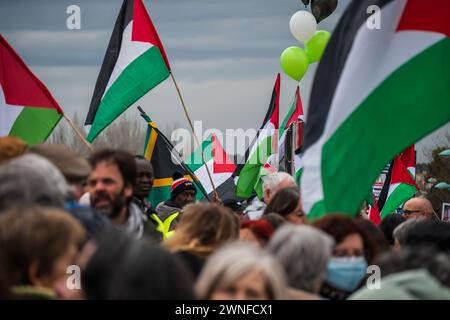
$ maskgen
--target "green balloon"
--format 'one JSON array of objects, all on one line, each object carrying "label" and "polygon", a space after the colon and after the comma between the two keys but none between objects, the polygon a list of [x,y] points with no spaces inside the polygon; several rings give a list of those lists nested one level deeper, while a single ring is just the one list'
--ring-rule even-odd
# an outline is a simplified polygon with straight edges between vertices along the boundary
[{"label": "green balloon", "polygon": [[287,75],[294,79],[294,80],[299,81],[302,79],[308,68],[309,64],[308,58],[304,50],[298,47],[289,47],[283,51],[280,57],[280,63],[281,67],[285,73]]},{"label": "green balloon", "polygon": [[318,30],[314,35],[306,44],[305,47],[307,56],[310,63],[319,62],[324,52],[329,40],[331,36],[330,32],[323,30]]}]

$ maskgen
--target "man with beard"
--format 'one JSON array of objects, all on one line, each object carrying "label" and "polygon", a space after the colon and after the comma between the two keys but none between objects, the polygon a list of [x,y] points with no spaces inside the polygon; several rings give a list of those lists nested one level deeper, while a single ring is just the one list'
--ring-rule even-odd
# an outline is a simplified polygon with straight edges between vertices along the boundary
[{"label": "man with beard", "polygon": [[110,218],[112,222],[125,232],[131,234],[137,238],[141,238],[147,228],[147,218],[136,204],[132,202],[133,194],[136,182],[136,166],[134,158],[131,154],[121,151],[106,149],[97,152],[92,155],[89,160],[93,169],[88,179],[88,188],[91,206],[99,212],[104,214]]}]

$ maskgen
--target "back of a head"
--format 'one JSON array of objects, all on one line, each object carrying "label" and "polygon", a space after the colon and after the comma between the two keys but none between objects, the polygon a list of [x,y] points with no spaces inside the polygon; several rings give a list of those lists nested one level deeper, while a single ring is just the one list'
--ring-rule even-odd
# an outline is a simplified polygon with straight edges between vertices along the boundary
[{"label": "back of a head", "polygon": [[101,233],[96,240],[96,249],[86,266],[86,269],[81,273],[82,288],[87,299],[92,300],[101,300],[108,299],[110,295],[110,284],[114,278],[117,271],[117,267],[134,240],[131,236],[115,229],[108,229]]},{"label": "back of a head", "polygon": [[422,220],[411,227],[411,229],[407,233],[404,240],[404,244],[406,247],[423,246],[430,246],[435,248],[436,250],[450,254],[450,224],[445,222],[438,221],[432,220]]},{"label": "back of a head", "polygon": [[0,211],[12,206],[23,205],[40,205],[58,207],[63,207],[65,200],[69,193],[69,187],[65,179],[59,170],[54,165],[44,158],[33,154],[25,154],[6,163],[0,166],[0,202]]},{"label": "back of a head", "polygon": [[417,247],[413,247],[405,248],[400,251],[393,251],[383,255],[377,260],[377,264],[380,268],[382,278],[389,275],[417,269],[425,269],[439,281],[444,286],[450,287],[450,255],[440,252],[439,252],[432,247],[426,246],[421,246]]},{"label": "back of a head", "polygon": [[291,213],[297,208],[299,201],[300,197],[300,193],[298,188],[289,187],[291,188],[285,188],[278,191],[272,198],[264,211],[264,215],[273,212],[277,213],[284,217],[290,213]]},{"label": "back of a head", "polygon": [[295,185],[295,179],[289,174],[285,172],[276,172],[268,175],[263,178],[263,188],[264,190],[268,190],[275,191],[282,181],[286,180],[290,182],[294,185]]},{"label": "back of a head", "polygon": [[275,230],[276,230],[286,223],[287,221],[284,217],[277,213],[272,212],[270,213],[265,214],[260,218],[266,220],[271,224],[274,229]]},{"label": "back of a head", "polygon": [[375,240],[375,242],[379,248],[381,252],[389,251],[390,247],[389,243],[384,234],[374,223],[367,219],[356,219],[355,222]]},{"label": "back of a head", "polygon": [[[235,214],[229,209],[215,204],[203,203],[197,203],[186,206],[183,211],[180,221],[177,226],[173,236],[166,242],[168,248],[172,250],[183,250],[189,248],[196,251],[200,254],[209,254],[219,246],[227,242],[237,239],[239,234],[239,221]],[[191,245],[195,242],[195,246]]]},{"label": "back of a head", "polygon": [[267,291],[269,299],[273,300],[278,299],[283,299],[286,288],[285,275],[283,269],[275,259],[265,251],[252,244],[244,242],[237,241],[221,248],[210,256],[199,277],[196,284],[196,290],[197,294],[200,299],[210,299],[213,292],[219,289],[228,287],[242,277],[252,271],[260,271],[266,280],[265,287]]},{"label": "back of a head", "polygon": [[69,214],[61,210],[52,208],[47,208],[35,206],[29,208],[17,210],[12,210],[0,215],[0,241],[1,263],[12,284],[21,285],[27,285],[31,284],[30,273],[30,269],[33,263],[37,268],[37,275],[44,276],[54,271],[54,263],[66,253],[70,245],[78,247],[84,242],[85,231],[78,221]]},{"label": "back of a head", "polygon": [[394,214],[389,214],[385,217],[382,220],[379,226],[380,230],[384,233],[385,237],[390,245],[393,246],[395,242],[393,235],[393,232],[395,228],[407,220],[400,214],[392,213]]},{"label": "back of a head", "polygon": [[314,293],[318,291],[322,282],[326,276],[328,260],[331,257],[334,244],[334,240],[327,234],[313,227],[306,225],[301,225],[297,226],[291,225],[285,225],[278,230],[268,244],[268,249],[282,265],[286,273],[290,286],[299,289]]},{"label": "back of a head", "polygon": [[0,136],[0,164],[14,158],[24,154],[28,150],[28,146],[25,141],[17,137],[13,136]]},{"label": "back of a head", "polygon": [[110,294],[109,298],[114,299],[167,300],[189,300],[194,299],[193,284],[193,280],[189,270],[179,259],[166,250],[159,246],[151,244],[143,240],[138,240],[133,242],[123,255],[121,260],[116,267],[117,269],[110,283]]},{"label": "back of a head", "polygon": [[91,167],[88,161],[80,155],[65,145],[59,144],[52,144],[45,143],[31,146],[29,150],[30,153],[39,155],[47,159],[51,162],[58,168],[68,181],[76,181],[86,179],[89,175],[91,171]]},{"label": "back of a head", "polygon": [[394,230],[392,234],[393,234],[394,242],[397,241],[399,245],[403,246],[405,243],[406,237],[409,232],[415,225],[421,221],[422,220],[416,219],[408,219],[397,226]]}]

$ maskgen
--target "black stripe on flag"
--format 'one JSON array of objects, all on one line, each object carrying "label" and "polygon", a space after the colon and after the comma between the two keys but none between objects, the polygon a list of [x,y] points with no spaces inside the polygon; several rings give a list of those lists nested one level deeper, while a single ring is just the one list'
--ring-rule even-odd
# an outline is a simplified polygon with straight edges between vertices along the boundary
[{"label": "black stripe on flag", "polygon": [[240,176],[239,175],[248,159],[250,151],[255,143],[257,142],[260,132],[270,120],[275,110],[276,106],[276,102],[278,98],[279,92],[277,92],[277,85],[280,74],[278,74],[277,77],[271,98],[270,104],[260,129],[257,133],[256,138],[255,138],[247,149],[244,155],[244,158],[240,160],[236,167],[235,171],[233,172],[232,177]]},{"label": "black stripe on flag", "polygon": [[133,13],[133,4],[134,0],[124,0],[114,27],[105,55],[95,87],[88,114],[86,118],[85,125],[91,125],[94,119],[109,80],[117,61],[120,51],[122,40],[123,32],[127,25],[132,21]]},{"label": "black stripe on flag", "polygon": [[334,31],[315,74],[315,79],[313,84],[306,122],[304,150],[305,150],[315,143],[321,136],[324,130],[330,107],[338,84],[348,56],[352,48],[355,37],[362,24],[365,24],[370,14],[367,13],[367,8],[371,5],[376,5],[381,8],[394,0],[354,0],[347,8]]}]

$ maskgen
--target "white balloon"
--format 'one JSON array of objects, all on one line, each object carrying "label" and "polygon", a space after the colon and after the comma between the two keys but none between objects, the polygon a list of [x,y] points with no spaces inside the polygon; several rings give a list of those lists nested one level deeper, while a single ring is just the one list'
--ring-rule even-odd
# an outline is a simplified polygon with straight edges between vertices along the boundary
[{"label": "white balloon", "polygon": [[291,18],[289,24],[290,30],[293,36],[299,41],[305,44],[315,33],[317,28],[317,23],[315,17],[311,13],[307,11],[302,10],[296,12]]}]

